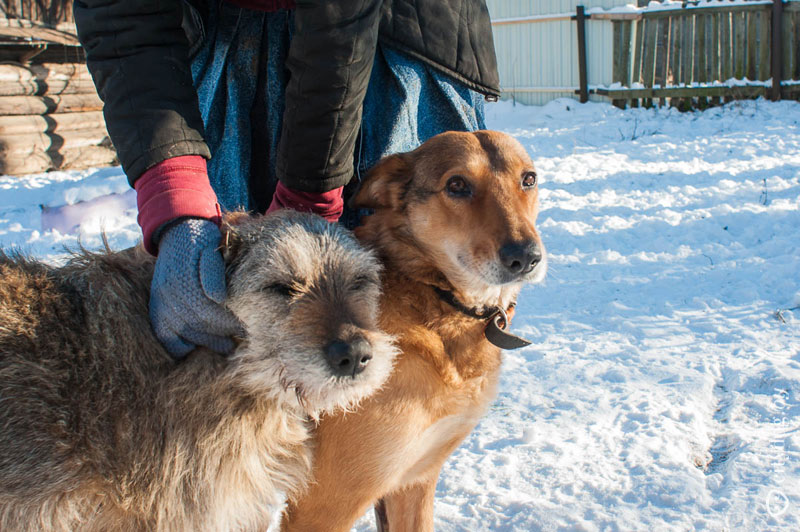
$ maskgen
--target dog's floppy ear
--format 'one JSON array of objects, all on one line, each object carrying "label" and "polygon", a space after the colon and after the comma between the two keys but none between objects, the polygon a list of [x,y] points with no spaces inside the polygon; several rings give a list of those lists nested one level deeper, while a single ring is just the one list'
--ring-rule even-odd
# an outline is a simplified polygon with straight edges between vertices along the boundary
[{"label": "dog's floppy ear", "polygon": [[241,237],[236,227],[252,219],[250,215],[243,211],[234,211],[226,213],[223,217],[223,222],[220,228],[222,235],[221,246],[221,250],[224,262],[228,266],[238,256],[243,242]]},{"label": "dog's floppy ear", "polygon": [[350,208],[385,208],[398,209],[401,205],[407,187],[412,178],[412,167],[409,153],[391,155],[383,158],[376,165],[371,168],[350,201]]}]

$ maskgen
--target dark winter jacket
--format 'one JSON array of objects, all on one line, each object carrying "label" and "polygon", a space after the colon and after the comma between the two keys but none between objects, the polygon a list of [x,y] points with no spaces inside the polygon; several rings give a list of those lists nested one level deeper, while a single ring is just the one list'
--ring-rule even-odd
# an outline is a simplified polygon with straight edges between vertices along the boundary
[{"label": "dark winter jacket", "polygon": [[[346,184],[352,175],[354,149],[361,118],[361,109],[378,40],[421,60],[491,98],[500,93],[489,15],[483,0],[296,0],[294,33],[286,65],[291,74],[286,91],[286,107],[277,163],[278,177],[287,185],[300,191],[321,192]],[[203,138],[203,127],[189,66],[190,43],[203,35],[196,24],[202,17],[187,17],[183,0],[74,0],[74,13],[80,39],[86,50],[88,66],[103,102],[107,127],[131,184],[148,168],[168,158],[183,155],[211,156]],[[202,0],[192,0],[202,10]]]}]

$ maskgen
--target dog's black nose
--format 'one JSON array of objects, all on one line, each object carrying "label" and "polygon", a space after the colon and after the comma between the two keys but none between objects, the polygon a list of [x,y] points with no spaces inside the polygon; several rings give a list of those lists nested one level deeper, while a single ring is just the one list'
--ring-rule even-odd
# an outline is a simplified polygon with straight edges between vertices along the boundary
[{"label": "dog's black nose", "polygon": [[347,342],[340,340],[335,340],[328,345],[325,350],[325,358],[336,376],[354,376],[362,372],[370,361],[372,357],[370,353],[371,347],[368,341],[363,338],[359,338],[351,342]]},{"label": "dog's black nose", "polygon": [[542,256],[540,248],[534,240],[520,242],[510,242],[502,246],[499,251],[499,258],[504,267],[513,274],[520,275],[529,273],[542,260]]}]

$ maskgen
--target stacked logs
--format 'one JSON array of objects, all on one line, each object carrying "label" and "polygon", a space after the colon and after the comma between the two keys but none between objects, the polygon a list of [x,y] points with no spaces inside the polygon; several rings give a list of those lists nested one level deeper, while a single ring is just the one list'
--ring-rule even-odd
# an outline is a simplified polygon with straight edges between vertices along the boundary
[{"label": "stacked logs", "polygon": [[116,164],[116,154],[109,140],[102,113],[102,103],[98,96],[86,66],[78,63],[45,63],[41,64],[0,64],[0,174],[26,174],[58,169],[75,169]]}]

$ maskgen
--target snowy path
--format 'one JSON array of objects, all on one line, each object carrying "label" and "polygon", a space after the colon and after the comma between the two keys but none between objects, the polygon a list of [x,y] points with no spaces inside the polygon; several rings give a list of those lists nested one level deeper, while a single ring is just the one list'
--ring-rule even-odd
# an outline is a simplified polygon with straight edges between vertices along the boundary
[{"label": "snowy path", "polygon": [[[681,114],[670,110],[618,110],[610,106],[561,100],[540,108],[496,104],[489,108],[489,126],[515,135],[531,152],[542,179],[542,212],[539,225],[550,254],[550,271],[544,284],[524,290],[513,328],[535,341],[532,347],[506,354],[501,392],[486,418],[446,464],[437,492],[436,522],[438,531],[633,530],[800,530],[800,308],[800,280],[800,105],[794,103],[744,102],[700,113]],[[64,244],[74,244],[75,237],[42,228],[40,203],[54,208],[78,200],[94,200],[95,218],[84,223],[82,241],[89,248],[99,245],[98,228],[104,224],[114,248],[132,244],[138,236],[131,196],[118,168],[82,174],[51,174],[20,179],[0,177],[0,245],[22,244],[35,254],[56,260]],[[357,530],[371,530],[371,515],[359,521]]]}]

